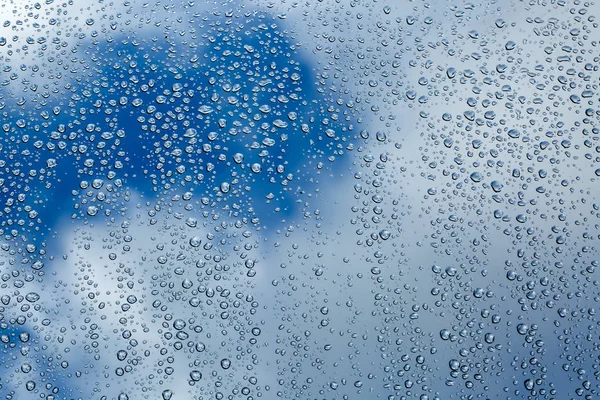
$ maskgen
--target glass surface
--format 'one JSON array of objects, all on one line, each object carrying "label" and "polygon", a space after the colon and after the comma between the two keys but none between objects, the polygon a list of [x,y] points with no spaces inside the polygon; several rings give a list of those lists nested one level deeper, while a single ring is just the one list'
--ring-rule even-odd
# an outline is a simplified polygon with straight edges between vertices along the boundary
[{"label": "glass surface", "polygon": [[2,0],[0,8],[0,399],[203,399],[422,399],[600,399],[600,354],[598,253],[600,248],[599,3],[575,0],[451,2],[339,0],[206,2],[202,1]]}]

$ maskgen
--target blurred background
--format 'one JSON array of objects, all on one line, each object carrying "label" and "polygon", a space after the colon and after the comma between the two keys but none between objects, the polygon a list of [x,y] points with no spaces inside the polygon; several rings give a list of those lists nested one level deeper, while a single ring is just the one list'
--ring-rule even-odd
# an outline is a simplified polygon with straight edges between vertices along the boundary
[{"label": "blurred background", "polygon": [[329,0],[300,2],[231,1],[227,2],[47,1],[36,3],[16,0],[0,2],[0,114],[0,230],[0,395],[7,399],[455,399],[596,399],[599,389],[598,276],[599,207],[598,21],[600,7],[589,1],[394,2]]}]

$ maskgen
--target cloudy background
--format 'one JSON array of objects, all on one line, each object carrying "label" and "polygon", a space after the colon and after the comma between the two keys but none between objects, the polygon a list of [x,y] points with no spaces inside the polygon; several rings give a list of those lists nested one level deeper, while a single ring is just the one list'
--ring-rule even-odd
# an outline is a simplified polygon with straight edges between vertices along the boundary
[{"label": "cloudy background", "polygon": [[5,3],[2,52],[3,174],[2,345],[1,393],[19,399],[52,394],[56,398],[286,398],[577,398],[597,395],[598,338],[595,305],[600,294],[594,272],[597,265],[597,96],[596,5],[493,2],[478,4],[387,4],[354,2],[245,2],[222,4],[95,3],[75,2],[38,4]]}]

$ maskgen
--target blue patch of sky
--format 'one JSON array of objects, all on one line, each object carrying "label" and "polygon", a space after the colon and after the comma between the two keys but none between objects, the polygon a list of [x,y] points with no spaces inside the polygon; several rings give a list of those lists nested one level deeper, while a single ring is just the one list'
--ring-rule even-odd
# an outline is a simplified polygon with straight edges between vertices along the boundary
[{"label": "blue patch of sky", "polygon": [[[296,217],[321,176],[347,163],[337,155],[341,138],[352,132],[342,130],[347,122],[343,111],[317,88],[313,62],[298,51],[270,16],[254,17],[231,21],[216,17],[196,34],[199,45],[187,47],[164,38],[105,42],[90,46],[87,56],[91,67],[70,82],[66,80],[60,98],[50,100],[46,106],[31,102],[3,115],[3,168],[1,172],[0,201],[5,207],[0,218],[5,242],[14,244],[10,248],[22,248],[25,243],[38,244],[35,251],[21,253],[30,263],[45,256],[39,252],[42,242],[58,228],[58,223],[66,215],[74,214],[82,219],[114,215],[121,208],[123,191],[130,187],[148,199],[165,198],[188,191],[235,211],[242,217],[258,217],[263,225],[276,224],[282,219]],[[41,350],[47,380],[62,393],[70,392],[69,368],[57,367],[46,358],[52,349]],[[34,330],[11,323],[11,316],[5,314],[0,333],[10,338],[3,355],[7,357],[19,347],[11,345],[21,332],[29,332],[32,341],[38,341]],[[98,207],[98,216],[90,217],[87,212],[90,205]],[[4,381],[1,392],[11,393],[11,383]],[[244,161],[238,165],[233,158],[236,153],[244,154]],[[262,170],[256,174],[248,167],[258,163]],[[231,184],[228,192],[221,191],[223,181]],[[1,268],[5,272],[16,267],[7,263]],[[205,170],[209,162],[215,165],[211,171]],[[335,164],[328,161],[331,156],[338,159]],[[176,168],[182,165],[187,168],[183,173]],[[45,268],[47,274],[51,270],[50,263]],[[223,153],[226,161],[218,160]]]}]

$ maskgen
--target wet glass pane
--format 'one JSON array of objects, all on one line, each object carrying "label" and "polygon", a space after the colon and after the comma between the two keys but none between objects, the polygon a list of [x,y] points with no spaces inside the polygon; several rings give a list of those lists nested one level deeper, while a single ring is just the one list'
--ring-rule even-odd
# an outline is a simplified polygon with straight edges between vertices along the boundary
[{"label": "wet glass pane", "polygon": [[342,0],[288,1],[197,1],[5,0],[0,5],[0,399],[165,399],[352,399],[599,399],[600,363],[598,252],[600,247],[599,4],[577,0],[450,2]]}]

